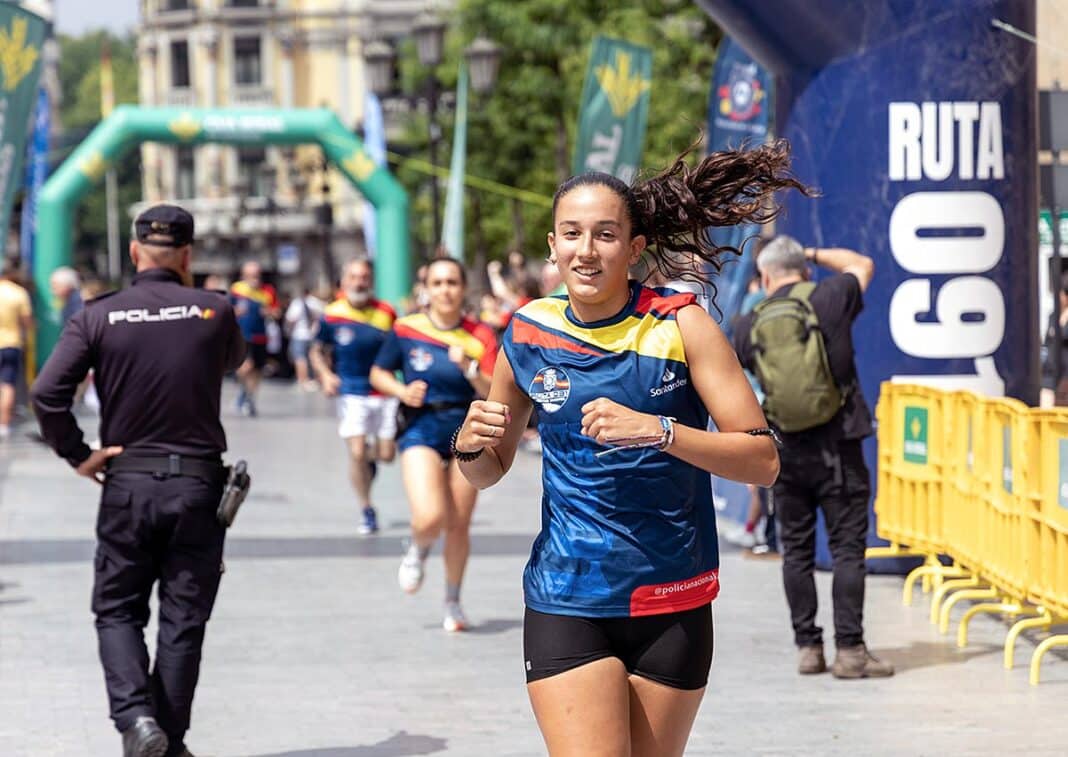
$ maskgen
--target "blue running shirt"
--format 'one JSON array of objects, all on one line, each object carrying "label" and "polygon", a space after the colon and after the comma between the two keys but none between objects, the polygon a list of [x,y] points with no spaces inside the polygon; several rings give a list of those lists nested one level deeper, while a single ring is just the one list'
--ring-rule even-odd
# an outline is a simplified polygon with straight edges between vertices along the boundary
[{"label": "blue running shirt", "polygon": [[464,316],[458,326],[449,330],[439,330],[425,313],[418,313],[398,319],[375,360],[375,365],[390,371],[402,370],[405,384],[418,380],[426,381],[428,385],[425,403],[469,403],[476,398],[475,389],[465,377],[461,369],[448,358],[449,348],[454,345],[461,345],[467,358],[479,360],[481,372],[492,375],[497,353],[496,340],[490,328]]},{"label": "blue running shirt", "polygon": [[366,306],[355,308],[343,297],[327,305],[321,319],[316,339],[332,349],[334,370],[341,379],[340,395],[366,396],[377,394],[370,386],[369,373],[380,348],[390,333],[396,318],[394,310],[389,304],[372,299]]},{"label": "blue running shirt", "polygon": [[230,300],[233,306],[237,320],[243,335],[248,342],[254,344],[267,344],[266,319],[263,313],[264,309],[275,307],[278,303],[276,293],[273,287],[269,285],[263,285],[259,288],[254,288],[245,282],[239,280],[232,285],[230,291]]},{"label": "blue running shirt", "polygon": [[607,320],[584,324],[572,314],[566,297],[543,298],[518,310],[502,340],[519,389],[532,398],[543,447],[542,529],[535,541],[523,578],[526,606],[544,613],[597,617],[626,617],[678,612],[705,605],[717,596],[719,558],[710,474],[654,448],[620,450],[599,458],[594,453],[609,448],[581,434],[582,406],[602,396],[640,412],[676,417],[679,424],[706,429],[709,415],[691,381],[675,311],[696,301],[694,295],[643,287],[632,281],[632,297],[622,312]]}]

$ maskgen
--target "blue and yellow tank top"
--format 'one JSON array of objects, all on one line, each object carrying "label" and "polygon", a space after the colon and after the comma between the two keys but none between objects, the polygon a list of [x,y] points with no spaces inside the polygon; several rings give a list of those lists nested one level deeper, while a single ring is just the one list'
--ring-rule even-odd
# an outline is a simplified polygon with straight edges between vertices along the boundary
[{"label": "blue and yellow tank top", "polygon": [[608,448],[581,434],[582,406],[602,396],[640,412],[676,417],[679,424],[706,429],[709,416],[691,381],[675,312],[695,302],[695,296],[633,284],[628,306],[612,318],[588,324],[578,321],[564,296],[536,300],[517,311],[503,339],[503,346],[519,388],[532,399],[543,446],[542,530],[535,541],[523,578],[526,606],[544,613],[597,617],[628,617],[684,611],[709,603],[717,595],[719,558],[710,474],[655,449],[620,450],[598,458],[594,454]]}]

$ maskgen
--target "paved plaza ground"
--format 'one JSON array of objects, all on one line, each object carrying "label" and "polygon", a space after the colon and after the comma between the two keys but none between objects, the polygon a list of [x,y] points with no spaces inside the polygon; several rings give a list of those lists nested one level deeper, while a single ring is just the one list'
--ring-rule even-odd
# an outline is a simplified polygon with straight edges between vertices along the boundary
[{"label": "paved plaza ground", "polygon": [[[225,419],[232,451],[249,460],[255,485],[226,543],[226,572],[208,634],[188,745],[196,754],[220,757],[402,757],[406,755],[523,756],[545,753],[523,687],[521,651],[521,572],[539,523],[540,460],[522,453],[508,479],[482,496],[473,528],[473,553],[463,598],[474,629],[450,636],[439,628],[443,586],[439,553],[431,559],[427,583],[415,598],[400,594],[395,578],[408,516],[396,465],[382,469],[375,494],[385,530],[372,539],[356,537],[357,518],[329,400],[269,384],[258,420],[239,418],[228,407]],[[883,681],[851,681],[797,676],[778,562],[747,559],[725,546],[721,574],[724,590],[715,604],[716,654],[709,687],[687,754],[891,755],[1068,754],[1068,660],[1048,655],[1041,686],[1029,687],[1025,667],[1034,639],[1021,642],[1014,671],[1001,669],[1002,621],[987,617],[974,621],[971,646],[961,651],[928,622],[926,600],[904,608],[899,577],[875,576],[868,581],[866,629],[870,647],[897,666],[899,675]],[[121,751],[108,716],[89,603],[97,488],[22,434],[0,448],[0,756],[111,756]],[[829,629],[829,576],[821,574],[822,620]]]}]

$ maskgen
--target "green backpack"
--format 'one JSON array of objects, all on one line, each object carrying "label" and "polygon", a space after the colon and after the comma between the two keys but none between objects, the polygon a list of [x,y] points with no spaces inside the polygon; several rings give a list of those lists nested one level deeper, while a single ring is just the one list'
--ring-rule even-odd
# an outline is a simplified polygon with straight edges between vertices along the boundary
[{"label": "green backpack", "polygon": [[846,401],[832,374],[819,322],[809,299],[816,285],[810,281],[793,285],[785,297],[767,299],[756,306],[750,332],[755,373],[766,396],[763,405],[768,420],[783,432],[803,431],[825,423],[832,419]]}]

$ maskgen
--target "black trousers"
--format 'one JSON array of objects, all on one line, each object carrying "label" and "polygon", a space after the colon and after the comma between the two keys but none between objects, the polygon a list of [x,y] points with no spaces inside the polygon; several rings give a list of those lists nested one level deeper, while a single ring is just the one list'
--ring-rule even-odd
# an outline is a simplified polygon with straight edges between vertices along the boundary
[{"label": "black trousers", "polygon": [[[109,474],[103,489],[97,525],[98,542],[92,603],[112,718],[119,731],[128,729],[139,716],[154,716],[170,739],[172,752],[180,751],[189,724],[193,696],[198,678],[205,627],[211,613],[221,577],[225,528],[215,519],[224,481],[208,482],[195,477],[136,473]],[[151,671],[143,630],[149,618],[149,595],[158,581],[159,624],[155,664]]]},{"label": "black trousers", "polygon": [[841,441],[831,449],[815,446],[784,449],[781,455],[781,472],[773,491],[783,553],[783,579],[797,646],[822,645],[822,628],[816,625],[818,602],[814,574],[817,508],[822,510],[827,528],[833,565],[832,595],[836,646],[852,646],[863,642],[863,609],[865,585],[865,555],[871,485],[860,440]]}]

